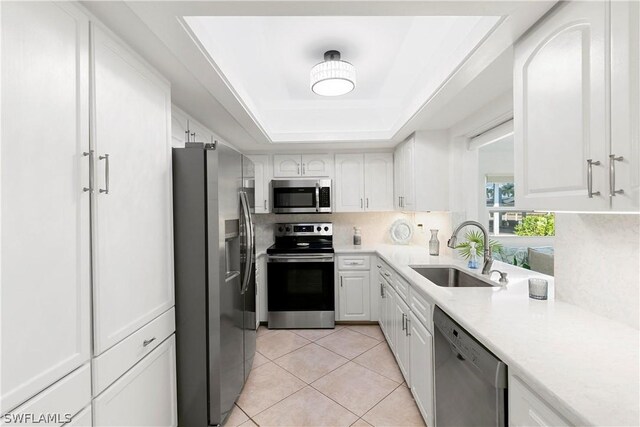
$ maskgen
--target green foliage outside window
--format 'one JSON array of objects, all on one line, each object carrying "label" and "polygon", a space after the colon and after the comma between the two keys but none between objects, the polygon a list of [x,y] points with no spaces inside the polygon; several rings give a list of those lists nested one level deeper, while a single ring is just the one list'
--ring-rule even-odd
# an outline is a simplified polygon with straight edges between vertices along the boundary
[{"label": "green foliage outside window", "polygon": [[551,236],[555,235],[555,218],[553,214],[546,214],[544,215],[528,215],[524,217],[520,223],[515,226],[514,233],[519,236]]}]

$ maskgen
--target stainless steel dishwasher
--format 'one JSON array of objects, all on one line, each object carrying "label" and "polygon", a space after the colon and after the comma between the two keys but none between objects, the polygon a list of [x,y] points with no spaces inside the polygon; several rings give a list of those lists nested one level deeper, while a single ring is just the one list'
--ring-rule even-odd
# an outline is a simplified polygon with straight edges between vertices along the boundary
[{"label": "stainless steel dishwasher", "polygon": [[454,321],[437,306],[433,318],[435,329],[435,372],[436,412],[435,422],[437,427],[453,426],[457,427],[470,426],[507,426],[507,366]]}]

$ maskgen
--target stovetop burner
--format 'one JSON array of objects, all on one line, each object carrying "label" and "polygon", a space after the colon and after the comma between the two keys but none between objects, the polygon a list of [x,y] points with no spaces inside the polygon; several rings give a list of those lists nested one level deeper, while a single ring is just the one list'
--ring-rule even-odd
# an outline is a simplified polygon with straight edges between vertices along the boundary
[{"label": "stovetop burner", "polygon": [[332,242],[332,223],[288,223],[286,224],[276,224],[275,240],[275,244],[266,250],[268,254],[284,254],[289,253],[293,254],[306,253],[334,253]]}]

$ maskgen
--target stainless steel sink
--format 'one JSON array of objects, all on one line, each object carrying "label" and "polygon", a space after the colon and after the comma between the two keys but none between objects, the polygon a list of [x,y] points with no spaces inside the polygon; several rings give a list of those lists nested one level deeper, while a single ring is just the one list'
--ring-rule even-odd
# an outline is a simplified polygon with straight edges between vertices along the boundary
[{"label": "stainless steel sink", "polygon": [[410,267],[419,274],[433,282],[435,284],[442,287],[492,287],[493,285],[473,276],[472,276],[457,268],[453,267]]}]

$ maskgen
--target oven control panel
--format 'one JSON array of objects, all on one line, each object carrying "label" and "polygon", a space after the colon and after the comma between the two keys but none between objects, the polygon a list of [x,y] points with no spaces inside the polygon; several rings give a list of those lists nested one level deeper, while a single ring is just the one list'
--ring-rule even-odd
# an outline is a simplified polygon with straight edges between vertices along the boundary
[{"label": "oven control panel", "polygon": [[275,237],[290,236],[332,236],[332,223],[279,223],[275,225]]}]

